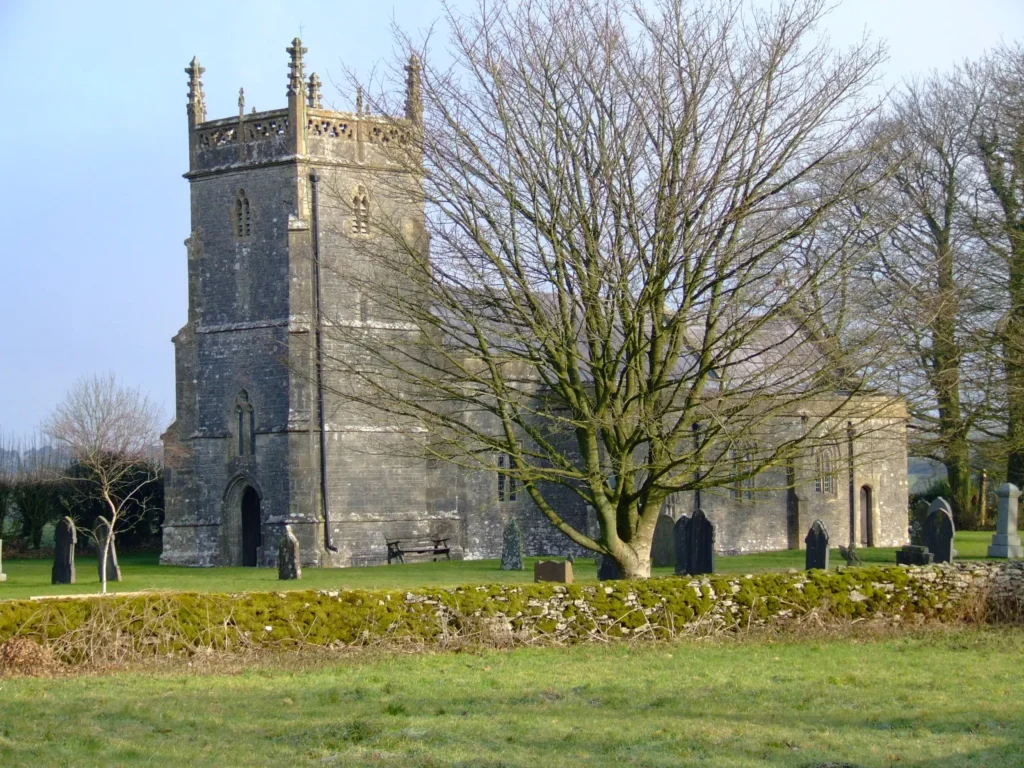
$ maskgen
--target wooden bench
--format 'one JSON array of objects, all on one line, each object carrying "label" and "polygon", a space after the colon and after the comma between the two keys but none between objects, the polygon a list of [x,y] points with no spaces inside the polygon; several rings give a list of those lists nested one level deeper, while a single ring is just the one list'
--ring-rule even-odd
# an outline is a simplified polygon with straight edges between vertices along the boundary
[{"label": "wooden bench", "polygon": [[432,538],[430,539],[410,539],[386,540],[388,564],[396,560],[404,565],[406,554],[430,554],[434,560],[443,555],[447,560],[451,560],[448,538]]}]

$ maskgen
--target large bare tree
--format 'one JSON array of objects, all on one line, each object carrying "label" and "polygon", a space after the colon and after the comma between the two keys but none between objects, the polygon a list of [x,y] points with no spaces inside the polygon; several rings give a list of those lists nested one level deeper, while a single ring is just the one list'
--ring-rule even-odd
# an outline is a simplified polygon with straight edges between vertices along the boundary
[{"label": "large bare tree", "polygon": [[[818,442],[834,442],[887,408],[888,398],[864,396],[859,352],[828,341],[844,313],[830,311],[837,292],[821,290],[810,300],[818,270],[852,254],[842,237],[817,250],[815,270],[801,256],[832,209],[850,205],[871,186],[869,154],[856,137],[877,106],[867,97],[884,52],[869,39],[838,52],[817,31],[829,5],[821,0],[791,0],[768,8],[746,1],[647,3],[528,0],[479,4],[471,16],[448,10],[451,64],[437,65],[422,46],[410,65],[406,117],[395,124],[410,141],[393,155],[419,181],[414,190],[402,182],[376,195],[424,201],[427,229],[377,215],[368,249],[373,267],[344,274],[371,306],[377,323],[329,322],[326,365],[338,370],[336,393],[351,405],[389,414],[397,425],[424,425],[428,454],[466,466],[493,470],[496,452],[510,456],[504,470],[558,529],[579,545],[614,558],[628,577],[649,576],[652,531],[665,498],[676,491],[776,482]],[[597,514],[597,534],[563,517],[551,489],[575,493]],[[386,114],[401,113],[384,90],[371,100]]]},{"label": "large bare tree", "polygon": [[105,507],[111,534],[99,540],[100,576],[103,593],[107,591],[106,567],[109,551],[125,512],[133,505],[143,503],[143,490],[158,478],[158,467],[155,460],[161,415],[159,410],[140,390],[121,386],[113,374],[84,377],[71,388],[44,425],[45,433],[67,452],[80,471],[72,480]]}]

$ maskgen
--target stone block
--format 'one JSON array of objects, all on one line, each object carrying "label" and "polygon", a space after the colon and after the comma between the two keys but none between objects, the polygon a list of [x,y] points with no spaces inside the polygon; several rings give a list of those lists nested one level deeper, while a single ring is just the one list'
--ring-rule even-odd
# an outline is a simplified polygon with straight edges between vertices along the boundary
[{"label": "stone block", "polygon": [[1016,485],[1005,483],[997,489],[998,505],[998,515],[996,532],[993,536],[987,552],[989,557],[1006,558],[1024,558],[1024,551],[1018,531],[1018,508],[1020,492]]},{"label": "stone block", "polygon": [[573,583],[573,568],[571,563],[567,561],[537,561],[534,567],[534,582],[554,582],[570,584]]}]

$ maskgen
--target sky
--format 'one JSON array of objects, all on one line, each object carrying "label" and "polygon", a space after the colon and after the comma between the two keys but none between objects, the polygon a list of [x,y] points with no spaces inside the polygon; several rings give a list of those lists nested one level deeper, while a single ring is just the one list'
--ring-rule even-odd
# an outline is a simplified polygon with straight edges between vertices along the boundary
[{"label": "sky", "polygon": [[[195,54],[206,69],[204,80],[208,119],[237,115],[238,87],[245,87],[247,111],[286,107],[287,45],[298,35],[308,49],[305,72],[322,76],[326,103],[350,109],[351,95],[331,85],[344,82],[343,66],[365,73],[393,54],[392,23],[416,35],[440,19],[443,9],[436,0],[369,3],[249,0],[244,3],[203,0],[105,2],[101,1],[0,0],[0,94],[6,101],[0,135],[0,434],[31,434],[78,378],[112,370],[124,384],[140,388],[162,406],[167,424],[174,416],[174,360],[171,339],[187,318],[185,239],[189,232],[189,191],[182,175],[188,167],[184,68]],[[1024,0],[844,0],[825,24],[835,44],[853,43],[866,30],[889,44],[885,81],[889,86],[931,70],[944,70],[997,44],[1024,40]]]}]

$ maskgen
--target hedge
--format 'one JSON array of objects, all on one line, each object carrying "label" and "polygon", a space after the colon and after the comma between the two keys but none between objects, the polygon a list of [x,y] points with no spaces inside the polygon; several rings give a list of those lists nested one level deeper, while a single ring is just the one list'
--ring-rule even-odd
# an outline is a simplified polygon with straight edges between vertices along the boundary
[{"label": "hedge", "polygon": [[997,592],[1002,603],[1024,604],[1024,563],[974,563],[916,568],[870,567],[823,571],[757,574],[739,577],[666,578],[577,584],[499,585],[405,591],[307,591],[230,594],[156,593],[143,595],[0,602],[0,643],[15,635],[34,638],[52,647],[67,662],[145,654],[185,654],[213,650],[390,644],[439,645],[457,639],[475,639],[494,644],[516,644],[549,641],[575,643],[597,638],[668,637],[700,631],[747,627],[816,612],[845,620],[873,616],[896,620],[957,618],[972,604],[991,600]]}]

